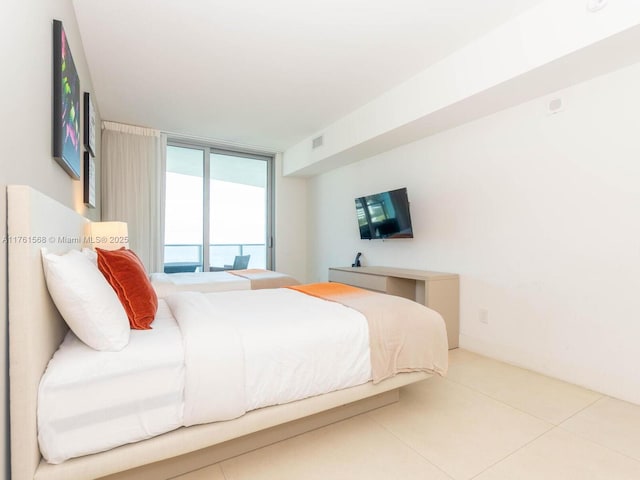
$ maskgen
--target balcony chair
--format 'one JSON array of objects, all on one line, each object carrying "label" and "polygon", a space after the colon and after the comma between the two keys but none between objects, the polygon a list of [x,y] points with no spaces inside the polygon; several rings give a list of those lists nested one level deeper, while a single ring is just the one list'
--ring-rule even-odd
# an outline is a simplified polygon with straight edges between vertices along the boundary
[{"label": "balcony chair", "polygon": [[210,271],[214,271],[237,270],[242,270],[247,269],[250,259],[250,255],[243,255],[235,257],[233,265],[224,265],[224,267],[210,267]]}]

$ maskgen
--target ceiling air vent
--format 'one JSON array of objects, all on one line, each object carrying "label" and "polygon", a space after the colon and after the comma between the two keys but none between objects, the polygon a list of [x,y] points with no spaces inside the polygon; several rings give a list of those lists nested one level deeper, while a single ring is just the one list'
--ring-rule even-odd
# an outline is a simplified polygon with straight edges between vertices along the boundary
[{"label": "ceiling air vent", "polygon": [[322,135],[317,137],[312,140],[312,149],[315,149],[323,145],[323,137]]}]

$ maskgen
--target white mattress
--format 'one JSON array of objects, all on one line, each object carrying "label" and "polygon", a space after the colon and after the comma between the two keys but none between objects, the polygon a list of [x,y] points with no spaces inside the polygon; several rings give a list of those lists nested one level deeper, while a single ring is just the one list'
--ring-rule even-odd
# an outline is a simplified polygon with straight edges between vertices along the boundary
[{"label": "white mattress", "polygon": [[[129,345],[120,352],[98,352],[86,346],[70,332],[50,362],[40,385],[38,411],[39,442],[43,457],[51,463],[59,463],[69,458],[106,450],[122,444],[134,442],[178,428],[185,423],[185,338],[165,301],[160,299],[158,313],[150,331],[132,331]],[[338,303],[328,302],[287,289],[267,289],[203,294],[212,305],[210,319],[221,319],[236,328],[242,343],[245,390],[240,407],[245,411],[291,401],[367,382],[371,377],[368,326],[363,315]],[[216,398],[229,401],[229,391],[211,381],[211,368],[199,364],[201,383],[195,389],[201,391],[213,387],[202,395],[202,404],[210,408]],[[223,373],[229,368],[228,363],[218,362],[216,366]],[[211,341],[205,350],[213,350]]]},{"label": "white mattress", "polygon": [[180,331],[166,303],[160,299],[157,315],[151,330],[132,330],[129,345],[119,352],[99,352],[85,345],[70,331],[50,362],[40,384],[38,404],[38,437],[42,454],[51,463],[59,463],[68,458],[97,452],[157,435],[181,427],[184,382],[183,349]]},{"label": "white mattress", "polygon": [[251,290],[251,280],[225,272],[183,272],[170,274],[160,273],[152,273],[150,276],[151,282],[159,298],[163,298],[172,293],[184,291],[214,292],[240,290]]}]

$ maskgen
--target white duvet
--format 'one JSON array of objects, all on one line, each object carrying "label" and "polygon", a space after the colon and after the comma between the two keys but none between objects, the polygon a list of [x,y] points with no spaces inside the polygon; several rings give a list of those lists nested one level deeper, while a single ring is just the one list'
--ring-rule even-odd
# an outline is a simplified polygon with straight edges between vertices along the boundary
[{"label": "white duvet", "polygon": [[51,360],[40,382],[38,400],[38,438],[42,455],[49,463],[59,463],[69,458],[106,450],[123,444],[148,438],[182,426],[183,411],[184,375],[184,355],[180,331],[166,303],[160,301],[152,330],[132,330],[129,345],[119,352],[101,352],[88,347],[70,331]]},{"label": "white duvet", "polygon": [[[183,292],[174,294],[160,301],[159,313],[150,331],[134,331],[130,343],[122,352],[97,352],[85,346],[70,333],[50,362],[40,386],[38,416],[40,448],[45,459],[52,463],[59,463],[69,458],[105,450],[123,444],[138,441],[179,427],[235,418],[252,409],[288,402],[367,382],[371,377],[368,328],[364,315],[349,308],[287,289],[262,290],[209,293]],[[105,354],[114,355],[106,360]]]}]

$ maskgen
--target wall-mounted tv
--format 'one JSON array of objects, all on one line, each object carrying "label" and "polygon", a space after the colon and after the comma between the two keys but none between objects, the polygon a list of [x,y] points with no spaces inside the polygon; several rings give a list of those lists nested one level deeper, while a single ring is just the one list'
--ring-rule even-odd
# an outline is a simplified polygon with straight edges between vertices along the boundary
[{"label": "wall-mounted tv", "polygon": [[410,214],[408,197],[406,188],[399,189],[356,198],[355,202],[360,235],[361,239],[413,238],[412,224]]}]

